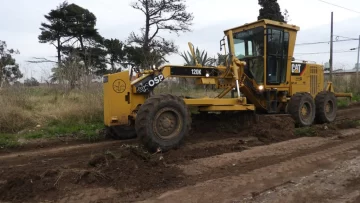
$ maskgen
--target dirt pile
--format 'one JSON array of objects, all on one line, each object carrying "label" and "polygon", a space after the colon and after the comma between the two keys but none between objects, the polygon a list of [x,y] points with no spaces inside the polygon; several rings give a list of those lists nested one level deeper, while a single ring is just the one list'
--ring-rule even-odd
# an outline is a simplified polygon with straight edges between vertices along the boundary
[{"label": "dirt pile", "polygon": [[256,115],[252,112],[243,112],[239,113],[233,113],[211,114],[201,114],[193,116],[192,135],[205,134],[208,136],[212,133],[216,134],[217,137],[247,137],[251,136],[253,137],[257,137],[261,142],[268,143],[287,140],[295,137],[294,133],[295,125],[293,120],[290,116],[268,115]]},{"label": "dirt pile", "polygon": [[165,189],[183,185],[183,178],[181,171],[177,168],[168,165],[164,162],[161,154],[149,154],[139,146],[125,145],[118,149],[104,151],[98,154],[91,156],[86,160],[78,161],[67,166],[62,166],[61,162],[50,165],[43,165],[32,168],[18,168],[15,170],[6,169],[0,176],[0,201],[21,202],[31,199],[37,202],[37,197],[44,199],[55,199],[61,196],[63,192],[75,190],[81,188],[111,187],[116,189],[120,195],[131,199],[136,198],[137,193],[133,192],[145,191],[150,192],[155,190],[160,191]]},{"label": "dirt pile", "polygon": [[253,125],[250,131],[250,135],[258,138],[261,142],[265,143],[269,143],[282,141],[291,139],[295,137],[294,131],[295,129],[295,124],[293,119],[289,116],[264,115],[260,116],[259,115],[259,120],[257,124]]},{"label": "dirt pile", "polygon": [[56,182],[59,171],[57,170],[51,170],[43,172],[37,171],[37,172],[29,170],[29,171],[16,174],[10,176],[4,184],[0,184],[0,191],[1,197],[0,199],[6,201],[19,202],[33,198],[39,194],[48,194],[48,195],[56,190]]}]

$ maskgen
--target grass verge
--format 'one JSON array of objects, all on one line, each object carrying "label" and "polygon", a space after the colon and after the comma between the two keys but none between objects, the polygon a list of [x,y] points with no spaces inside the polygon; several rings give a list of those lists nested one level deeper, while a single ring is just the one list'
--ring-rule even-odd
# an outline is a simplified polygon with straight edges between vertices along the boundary
[{"label": "grass verge", "polygon": [[91,87],[82,89],[75,89],[70,92],[66,91],[60,86],[19,87],[11,87],[5,88],[0,91],[0,147],[5,148],[15,147],[22,144],[28,140],[55,138],[64,139],[68,140],[68,138],[80,140],[96,141],[103,138],[100,132],[103,128],[103,97],[102,86],[94,83]]},{"label": "grass verge", "polygon": [[337,104],[339,108],[345,108],[349,106],[351,102],[352,103],[360,102],[360,96],[359,94],[355,94],[355,96],[354,94],[352,98],[350,103],[349,99],[346,99],[342,98],[338,99],[338,100]]},{"label": "grass verge", "polygon": [[301,128],[296,128],[294,134],[299,137],[309,137],[316,136],[316,130],[314,128],[310,127],[303,127]]},{"label": "grass verge", "polygon": [[21,146],[25,142],[30,142],[37,139],[49,139],[47,140],[57,139],[62,141],[71,140],[81,140],[90,142],[94,142],[99,141],[104,139],[104,135],[103,131],[104,125],[101,121],[97,123],[85,123],[81,124],[77,123],[58,123],[49,125],[45,127],[28,130],[22,132],[18,134],[0,134],[0,148],[13,148]]}]

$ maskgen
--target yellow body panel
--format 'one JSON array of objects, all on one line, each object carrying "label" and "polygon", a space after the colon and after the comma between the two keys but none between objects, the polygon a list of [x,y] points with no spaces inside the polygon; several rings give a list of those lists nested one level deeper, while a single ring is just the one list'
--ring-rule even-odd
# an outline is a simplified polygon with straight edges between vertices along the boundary
[{"label": "yellow body panel", "polygon": [[142,95],[137,95],[132,93],[132,85],[130,84],[129,73],[128,71],[124,71],[119,73],[107,75],[104,78],[104,122],[106,126],[121,125],[129,125],[129,116],[133,115],[133,111],[138,107],[138,105],[143,104],[146,98]]},{"label": "yellow body panel", "polygon": [[264,25],[264,24],[268,25],[272,25],[281,27],[292,30],[299,31],[300,29],[299,27],[295,25],[291,25],[284,23],[270,20],[264,19],[262,20],[256,21],[251,23],[247,23],[241,26],[235,27],[224,31],[226,32],[230,31],[237,32],[244,30],[244,29],[253,28],[259,27]]},{"label": "yellow body panel", "polygon": [[291,89],[290,94],[293,95],[298,92],[308,92],[314,97],[320,92],[324,90],[324,73],[323,66],[317,64],[297,63],[293,63],[291,73],[292,71],[291,82]]}]

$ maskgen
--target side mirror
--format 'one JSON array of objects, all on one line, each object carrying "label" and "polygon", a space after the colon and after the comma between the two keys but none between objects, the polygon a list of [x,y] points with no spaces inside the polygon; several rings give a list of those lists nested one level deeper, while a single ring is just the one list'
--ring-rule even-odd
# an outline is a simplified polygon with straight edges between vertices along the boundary
[{"label": "side mirror", "polygon": [[225,35],[224,38],[220,40],[220,51],[222,51],[222,47],[225,46]]}]

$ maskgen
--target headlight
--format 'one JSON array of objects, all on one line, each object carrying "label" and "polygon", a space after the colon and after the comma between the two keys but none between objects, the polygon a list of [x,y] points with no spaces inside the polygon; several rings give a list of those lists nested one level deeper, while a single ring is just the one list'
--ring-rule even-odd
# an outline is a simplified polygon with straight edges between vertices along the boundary
[{"label": "headlight", "polygon": [[206,73],[206,77],[210,77],[210,74],[208,73]]},{"label": "headlight", "polygon": [[261,85],[257,88],[261,91],[264,90],[264,86],[262,85]]}]

